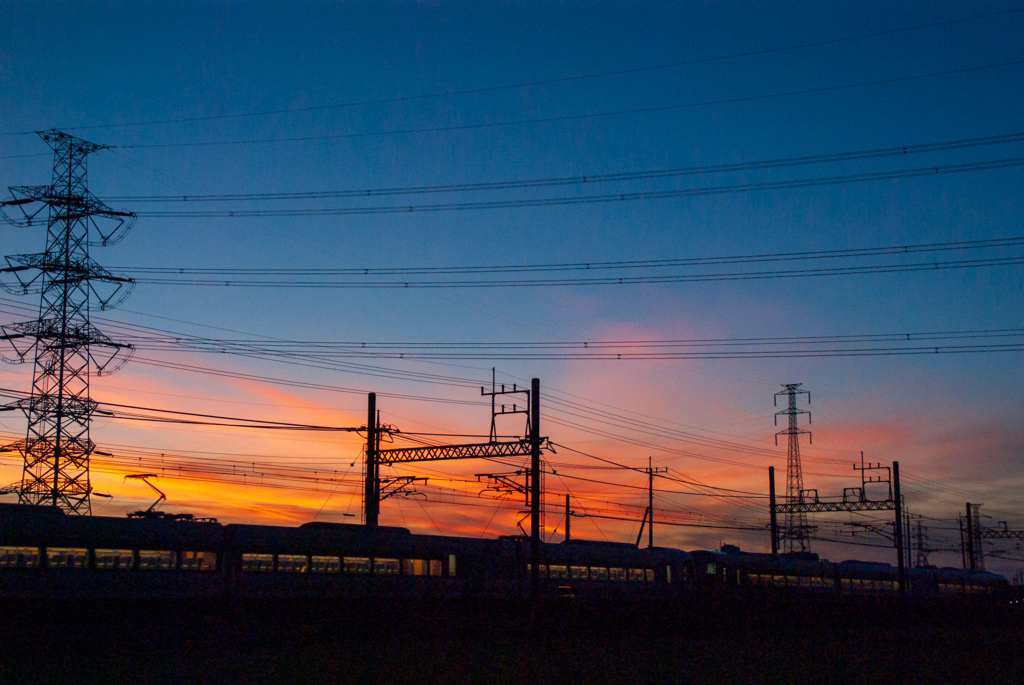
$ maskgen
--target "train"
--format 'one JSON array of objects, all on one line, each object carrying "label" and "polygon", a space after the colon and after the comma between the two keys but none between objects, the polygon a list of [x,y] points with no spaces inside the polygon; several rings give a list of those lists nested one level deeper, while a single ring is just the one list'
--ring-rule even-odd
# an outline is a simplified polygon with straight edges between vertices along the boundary
[{"label": "train", "polygon": [[[319,599],[523,598],[532,595],[532,549],[529,539],[509,536],[487,539],[415,534],[403,527],[314,522],[293,527],[221,523],[205,520],[71,516],[56,507],[0,503],[0,598],[177,599]],[[859,561],[827,562],[812,554],[756,554],[726,545],[719,551],[642,548],[627,543],[570,540],[540,543],[537,592],[542,596],[579,599],[698,600],[705,597],[797,596],[812,599],[897,596],[898,573],[891,565]],[[1001,597],[1010,584],[998,574],[947,569],[914,569],[906,571],[906,597],[917,598],[976,600]]]}]

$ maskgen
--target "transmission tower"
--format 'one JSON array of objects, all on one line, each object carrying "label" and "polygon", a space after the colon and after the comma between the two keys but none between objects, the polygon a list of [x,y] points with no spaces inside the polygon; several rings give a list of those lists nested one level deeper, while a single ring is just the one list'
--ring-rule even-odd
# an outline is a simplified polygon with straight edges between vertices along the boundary
[{"label": "transmission tower", "polygon": [[27,227],[43,224],[42,211],[46,208],[47,243],[45,253],[6,256],[7,266],[0,273],[14,274],[17,284],[2,284],[7,291],[18,294],[40,293],[39,319],[0,327],[1,338],[12,342],[16,363],[34,360],[31,396],[13,403],[27,415],[27,438],[1,449],[19,452],[25,460],[18,501],[27,504],[49,504],[75,514],[91,514],[89,464],[94,447],[88,428],[97,404],[89,398],[89,379],[93,369],[99,375],[113,373],[129,359],[132,346],[114,342],[90,324],[90,305],[95,302],[102,310],[119,304],[129,294],[134,281],[113,276],[89,257],[90,246],[113,244],[123,237],[134,222],[135,214],[112,210],[88,192],[86,180],[86,156],[107,148],[54,130],[37,132],[55,153],[51,185],[10,187],[12,199],[0,203],[0,217],[14,226]]},{"label": "transmission tower", "polygon": [[[786,396],[788,400],[787,408],[775,414],[776,426],[779,416],[788,416],[788,428],[776,434],[776,445],[780,435],[788,436],[787,480],[786,497],[789,504],[804,504],[804,493],[799,444],[799,435],[811,433],[798,427],[798,415],[807,414],[810,423],[810,411],[797,409],[796,399],[797,395],[806,394],[810,403],[809,391],[799,390],[800,384],[784,384],[785,390],[775,394],[773,401],[777,407],[778,396]],[[806,513],[800,510],[787,511],[783,536],[786,541],[786,552],[809,552],[809,529]]]}]

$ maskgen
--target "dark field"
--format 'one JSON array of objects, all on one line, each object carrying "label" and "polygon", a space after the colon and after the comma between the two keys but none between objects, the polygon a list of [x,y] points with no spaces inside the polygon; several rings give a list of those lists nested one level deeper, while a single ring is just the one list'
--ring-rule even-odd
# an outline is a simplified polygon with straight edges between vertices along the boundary
[{"label": "dark field", "polygon": [[0,683],[517,683],[1024,683],[1024,633],[1019,616],[982,611],[817,604],[795,606],[683,605],[549,603],[532,612],[528,603],[439,603],[428,605],[390,602],[325,605],[126,605],[113,603],[31,606],[20,604],[0,604]]}]

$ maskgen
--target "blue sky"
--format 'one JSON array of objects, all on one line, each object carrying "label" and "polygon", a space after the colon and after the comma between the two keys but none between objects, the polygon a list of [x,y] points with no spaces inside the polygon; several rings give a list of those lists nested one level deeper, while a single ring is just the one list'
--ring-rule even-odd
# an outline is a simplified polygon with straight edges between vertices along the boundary
[{"label": "blue sky", "polygon": [[[709,166],[961,140],[1021,132],[1024,8],[1015,3],[143,3],[4,3],[8,34],[0,53],[0,94],[5,104],[0,133],[16,134],[54,127],[116,148],[90,157],[90,188],[98,197],[324,191],[509,181]],[[141,218],[124,242],[92,253],[100,263],[130,276],[137,267],[365,268],[570,263],[728,256],[1012,238],[1022,234],[1021,166],[836,185],[611,203],[423,213],[271,218]],[[546,288],[385,290],[258,289],[146,285],[106,319],[213,337],[240,337],[205,325],[292,340],[416,342],[519,342],[808,336],[1020,328],[1024,297],[1020,266],[798,279]],[[485,381],[493,365],[507,382],[540,377],[544,386],[711,436],[774,449],[771,398],[784,382],[803,382],[816,400],[812,457],[898,459],[921,487],[909,494],[911,509],[946,521],[975,499],[1022,528],[1022,356],[1002,354],[647,362],[452,360],[439,364],[376,360],[382,366]],[[568,197],[786,181],[1023,157],[1024,142],[838,163],[510,191],[273,203],[231,202],[217,209],[345,207]],[[290,413],[287,402],[358,421],[366,398],[294,389],[288,399],[267,390],[260,409],[243,404],[260,390],[134,364],[94,386],[93,397],[133,398],[143,406],[219,408],[219,413]],[[241,359],[177,355],[172,358],[240,371],[377,391],[476,401],[471,390]],[[295,453],[295,445],[138,429],[114,424],[93,428],[94,441],[177,449]],[[51,159],[35,135],[0,137],[0,180],[5,186],[48,183]],[[484,409],[388,400],[393,423],[486,432]],[[654,460],[719,486],[762,490],[768,457],[755,457],[746,471],[661,450]],[[644,465],[651,449],[552,424],[552,440],[633,465]],[[807,466],[809,484],[835,493],[853,474],[833,463]],[[3,227],[3,255],[42,250],[42,233]],[[471,531],[478,514],[452,507],[433,517],[443,529]],[[715,546],[724,531],[679,530],[673,544]],[[114,485],[108,514],[136,506],[145,492]],[[4,387],[28,388],[29,366],[0,369]],[[676,498],[663,501],[666,511],[713,509],[719,504]],[[141,212],[196,208],[125,200],[109,204]],[[941,258],[1020,257],[1021,245],[1000,251],[956,253]],[[874,548],[828,548],[832,557],[874,555]],[[607,521],[605,534],[626,538],[635,524]],[[263,507],[223,511],[224,518],[260,517]],[[736,532],[738,541],[756,548],[765,536]],[[4,418],[4,435],[24,431],[17,418]],[[4,461],[0,475],[13,482],[20,466]],[[670,451],[679,445],[663,434],[649,439]],[[288,502],[302,519],[312,504]],[[515,524],[503,513],[491,533]],[[5,308],[4,323],[24,316]]]}]

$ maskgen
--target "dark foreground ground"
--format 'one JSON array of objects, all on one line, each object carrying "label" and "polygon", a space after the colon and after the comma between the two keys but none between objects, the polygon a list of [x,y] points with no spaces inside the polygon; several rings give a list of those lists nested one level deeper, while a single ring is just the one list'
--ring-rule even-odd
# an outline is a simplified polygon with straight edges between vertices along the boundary
[{"label": "dark foreground ground", "polygon": [[369,604],[130,605],[110,603],[59,605],[0,604],[0,684],[27,683],[445,683],[603,683],[960,683],[983,684],[1024,683],[1024,630],[1019,616],[983,611],[836,605],[760,606],[702,602],[686,605],[599,605],[563,602],[532,610],[528,604],[447,602],[425,605],[392,602]]}]

